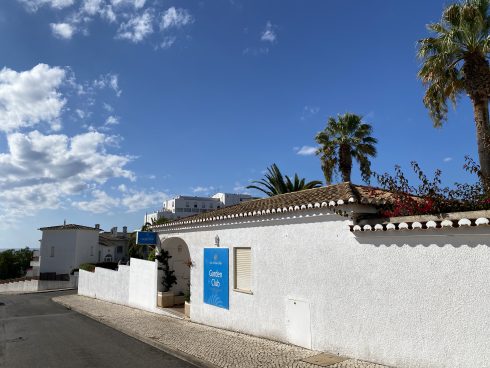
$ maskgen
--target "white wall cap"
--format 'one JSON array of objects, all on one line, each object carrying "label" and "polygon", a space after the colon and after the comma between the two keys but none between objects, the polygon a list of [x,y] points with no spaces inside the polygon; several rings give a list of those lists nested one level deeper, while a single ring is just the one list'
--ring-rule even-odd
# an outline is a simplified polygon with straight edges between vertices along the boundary
[{"label": "white wall cap", "polygon": [[451,221],[446,219],[447,220],[443,220],[441,223],[441,226],[444,227],[451,227],[453,226],[453,222]]},{"label": "white wall cap", "polygon": [[372,229],[371,225],[367,225],[369,224],[365,225],[364,224],[363,228],[365,231],[372,230]]},{"label": "white wall cap", "polygon": [[458,225],[461,226],[471,226],[471,221],[469,219],[465,218],[458,220]]},{"label": "white wall cap", "polygon": [[348,199],[349,204],[350,203],[354,203],[355,202],[355,198],[351,197]]},{"label": "white wall cap", "polygon": [[482,225],[488,225],[490,221],[489,220],[488,218],[478,218],[475,223],[477,223],[475,224],[479,226]]},{"label": "white wall cap", "polygon": [[408,229],[409,227],[407,223],[403,222],[399,224],[398,227],[401,230]]},{"label": "white wall cap", "polygon": [[383,225],[379,224],[376,224],[374,227],[375,231],[383,230]]},{"label": "white wall cap", "polygon": [[419,222],[413,222],[412,225],[412,229],[420,229],[422,228],[422,224]]},{"label": "white wall cap", "polygon": [[316,208],[320,208],[321,206],[321,204],[317,202],[317,203],[314,204],[315,209]]},{"label": "white wall cap", "polygon": [[386,229],[389,230],[394,230],[396,229],[396,225],[392,223],[388,223],[390,224],[387,224]]},{"label": "white wall cap", "polygon": [[341,199],[337,201],[338,206],[339,205],[343,205],[344,203],[345,202]]},{"label": "white wall cap", "polygon": [[[336,202],[334,201],[330,201],[328,205],[331,206],[335,206],[336,204]],[[323,202],[322,205],[323,207]]]},{"label": "white wall cap", "polygon": [[437,223],[434,221],[431,220],[426,223],[427,228],[435,228],[437,227]]},{"label": "white wall cap", "polygon": [[361,231],[362,230],[361,226],[357,225],[356,224],[353,228],[353,231]]}]

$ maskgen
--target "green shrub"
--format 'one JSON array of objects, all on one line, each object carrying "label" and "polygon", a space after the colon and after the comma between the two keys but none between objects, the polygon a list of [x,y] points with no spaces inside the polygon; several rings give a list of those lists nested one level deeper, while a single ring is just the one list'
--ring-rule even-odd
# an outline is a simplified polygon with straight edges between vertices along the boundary
[{"label": "green shrub", "polygon": [[79,266],[79,269],[84,270],[90,272],[94,272],[96,266],[94,264],[88,263],[84,263]]}]

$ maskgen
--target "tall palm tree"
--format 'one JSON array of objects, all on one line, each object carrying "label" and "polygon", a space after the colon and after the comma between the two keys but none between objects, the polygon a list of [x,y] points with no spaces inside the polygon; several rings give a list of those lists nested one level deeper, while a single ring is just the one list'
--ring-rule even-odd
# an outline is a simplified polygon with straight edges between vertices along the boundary
[{"label": "tall palm tree", "polygon": [[316,141],[320,146],[316,153],[320,158],[325,179],[327,184],[331,183],[335,173],[340,172],[343,182],[351,181],[351,175],[353,160],[354,159],[359,163],[362,177],[365,182],[368,182],[371,175],[370,162],[369,157],[375,157],[377,153],[375,146],[378,140],[371,136],[372,132],[372,126],[362,121],[362,117],[348,112],[343,115],[338,115],[337,119],[330,117],[324,130],[318,133],[316,137]]},{"label": "tall palm tree", "polygon": [[447,101],[450,100],[455,105],[460,94],[465,93],[470,97],[473,105],[476,128],[481,179],[486,192],[490,194],[490,139],[489,110],[488,105],[490,93],[490,72],[488,58],[490,50],[490,39],[489,32],[490,28],[489,5],[490,0],[466,0],[450,5],[444,10],[440,22],[429,24],[428,29],[433,33],[433,37],[426,38],[418,41],[418,56],[422,62],[418,75],[426,87],[426,92],[423,100],[436,127],[440,126],[447,120]]},{"label": "tall palm tree", "polygon": [[267,170],[267,173],[265,174],[265,178],[258,181],[254,181],[251,183],[256,183],[260,186],[254,185],[249,185],[247,188],[261,191],[270,197],[281,194],[320,187],[322,183],[319,181],[314,181],[306,182],[305,178],[300,179],[297,173],[292,181],[287,175],[283,176],[280,170],[274,162]]}]

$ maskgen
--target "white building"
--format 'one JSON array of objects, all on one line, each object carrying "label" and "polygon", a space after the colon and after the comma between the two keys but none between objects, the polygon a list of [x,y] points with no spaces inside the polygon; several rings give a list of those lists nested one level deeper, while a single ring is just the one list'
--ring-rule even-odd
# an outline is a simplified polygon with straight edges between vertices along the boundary
[{"label": "white building", "polygon": [[256,198],[246,194],[218,193],[210,197],[186,196],[178,196],[163,203],[162,209],[156,212],[145,215],[144,223],[152,223],[163,217],[173,220],[211,211],[229,206],[236,205],[249,200],[256,199]]},{"label": "white building", "polygon": [[[490,367],[490,291],[490,238],[490,210],[429,216],[383,219],[377,217],[377,207],[390,199],[391,193],[346,183],[253,201],[153,227],[158,233],[162,247],[178,259],[178,252],[189,253],[192,265],[189,269],[191,292],[191,319],[196,322],[294,344],[312,349],[399,367],[421,368],[466,367]],[[179,275],[177,286],[186,281]],[[192,200],[188,200],[190,209],[194,208]],[[214,258],[204,258],[214,252]]]},{"label": "white building", "polygon": [[62,225],[40,228],[42,235],[40,251],[40,274],[70,274],[73,270],[78,268],[81,263],[97,263],[99,255],[99,248],[98,243],[100,228],[96,227],[90,227],[73,224]]},{"label": "white building", "polygon": [[39,260],[40,258],[39,268],[40,274],[54,274],[63,275],[70,274],[74,269],[78,269],[82,263],[116,262],[127,259],[129,236],[127,232],[127,227],[123,227],[123,232],[118,232],[117,227],[112,228],[110,232],[101,232],[100,226],[90,227],[73,224],[66,224],[62,225],[40,228],[42,235]]},{"label": "white building", "polygon": [[30,262],[30,266],[28,270],[27,269],[26,277],[39,277],[40,271],[40,250],[33,250],[33,253],[32,258]]},{"label": "white building", "polygon": [[117,262],[121,261],[126,262],[128,259],[129,235],[127,231],[127,227],[125,225],[122,232],[118,232],[118,227],[113,227],[110,232],[103,232],[99,234],[99,253],[98,262]]}]

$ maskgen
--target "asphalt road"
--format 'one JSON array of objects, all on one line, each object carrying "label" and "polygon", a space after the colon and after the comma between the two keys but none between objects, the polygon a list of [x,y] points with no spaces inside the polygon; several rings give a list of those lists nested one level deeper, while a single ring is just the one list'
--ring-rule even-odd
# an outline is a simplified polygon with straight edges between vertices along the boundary
[{"label": "asphalt road", "polygon": [[117,368],[131,367],[160,368],[188,368],[196,367],[102,324],[77,313],[51,301],[52,297],[74,292],[54,292],[18,295],[0,295],[0,367],[5,368],[68,368],[112,367]]}]

